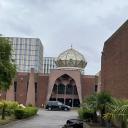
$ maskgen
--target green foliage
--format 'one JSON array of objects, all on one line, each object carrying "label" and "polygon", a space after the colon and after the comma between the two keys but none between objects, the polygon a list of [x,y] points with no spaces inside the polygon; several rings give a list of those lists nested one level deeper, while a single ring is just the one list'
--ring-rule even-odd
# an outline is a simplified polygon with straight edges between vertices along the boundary
[{"label": "green foliage", "polygon": [[82,105],[83,108],[87,110],[95,112],[97,109],[97,94],[95,93],[85,99]]},{"label": "green foliage", "polygon": [[111,95],[105,92],[101,92],[97,94],[97,108],[102,111],[104,109],[106,109],[107,105],[108,104],[112,102],[112,98]]},{"label": "green foliage", "polygon": [[112,103],[112,99],[111,95],[105,92],[101,92],[97,94],[97,110],[99,110],[101,114],[100,117],[101,115],[101,123],[103,127],[105,124],[104,115],[107,111],[107,107],[109,103],[110,105]]},{"label": "green foliage", "polygon": [[12,109],[15,110],[18,106],[18,102],[14,101],[7,101],[8,105],[8,109]]},{"label": "green foliage", "polygon": [[12,48],[10,44],[8,39],[3,37],[0,37],[0,47],[1,57],[1,61],[5,62],[6,61],[11,61],[11,54]]},{"label": "green foliage", "polygon": [[11,101],[2,100],[1,102],[0,100],[0,106],[2,118],[4,120],[6,115],[8,115],[6,114],[10,115],[15,112],[13,111],[17,108],[18,104],[17,102]]},{"label": "green foliage", "polygon": [[9,101],[4,100],[0,101],[0,113],[2,116],[2,118],[0,119],[4,120],[6,115],[7,116],[16,115],[14,116],[18,119],[21,119],[33,116],[36,114],[37,114],[38,109],[35,107],[25,107],[24,105],[20,104],[20,106],[17,102],[13,101]]},{"label": "green foliage", "polygon": [[18,119],[22,119],[33,116],[37,114],[38,109],[34,107],[28,107],[24,108],[19,108],[15,109],[15,117]]},{"label": "green foliage", "polygon": [[26,105],[29,107],[33,107],[33,105],[31,104]]},{"label": "green foliage", "polygon": [[97,122],[98,115],[95,113],[99,112],[101,114],[99,115],[101,118],[101,122],[103,126],[104,124],[104,120],[103,116],[107,111],[107,105],[112,102],[112,98],[111,95],[107,94],[109,93],[103,92],[99,92],[101,93],[95,93],[90,96],[86,98],[81,106],[81,108],[78,113],[79,113],[79,117],[82,118],[87,119],[91,120],[90,119],[94,122]]},{"label": "green foliage", "polygon": [[112,98],[108,93],[104,92],[99,92],[101,93],[94,94],[85,99],[82,105],[81,106],[80,110],[78,111],[79,115],[80,118],[85,119],[90,119],[91,116],[92,118],[91,114],[93,114],[93,119],[95,118],[96,120],[97,116],[96,113],[99,112],[100,114],[101,120],[101,124],[103,125],[105,124],[105,120],[109,122],[109,123],[112,122],[120,122],[121,126],[121,128],[127,128],[128,118],[128,100],[121,100]]},{"label": "green foliage", "polygon": [[79,118],[82,119],[86,119],[84,120],[89,121],[93,119],[93,112],[86,109],[81,108],[78,110]]},{"label": "green foliage", "polygon": [[128,101],[126,100],[113,99],[112,103],[108,105],[108,108],[109,112],[108,112],[104,115],[104,119],[106,120],[117,121],[121,123],[121,127],[124,128],[128,127],[127,126],[128,114]]},{"label": "green foliage", "polygon": [[5,37],[0,37],[0,89],[7,91],[5,90],[9,89],[10,86],[13,78],[15,77],[16,71],[16,66],[13,61],[12,58],[12,47],[8,39],[4,38]]},{"label": "green foliage", "polygon": [[6,111],[8,105],[6,101],[5,102],[4,100],[0,102],[0,107],[2,111],[1,112],[2,116],[1,119],[4,120],[5,119],[5,115]]}]

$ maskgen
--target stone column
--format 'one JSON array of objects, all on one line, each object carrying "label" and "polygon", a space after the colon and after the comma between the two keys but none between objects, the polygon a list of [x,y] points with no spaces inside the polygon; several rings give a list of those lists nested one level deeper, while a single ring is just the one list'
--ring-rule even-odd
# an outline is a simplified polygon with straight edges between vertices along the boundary
[{"label": "stone column", "polygon": [[31,105],[35,106],[35,85],[34,74],[34,70],[32,67],[31,72],[29,76],[29,82],[28,87],[27,96],[26,105],[32,104]]}]

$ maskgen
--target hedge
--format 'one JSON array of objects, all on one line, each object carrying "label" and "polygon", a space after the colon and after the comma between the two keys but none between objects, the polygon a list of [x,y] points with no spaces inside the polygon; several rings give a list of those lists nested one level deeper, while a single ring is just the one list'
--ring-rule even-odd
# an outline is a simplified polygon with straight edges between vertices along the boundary
[{"label": "hedge", "polygon": [[78,110],[79,118],[82,119],[88,120],[89,118],[89,120],[93,118],[93,113],[86,110],[86,109],[81,108]]},{"label": "hedge", "polygon": [[15,115],[16,119],[22,119],[33,116],[37,114],[38,109],[34,107],[28,107],[24,108],[19,108],[15,109]]}]

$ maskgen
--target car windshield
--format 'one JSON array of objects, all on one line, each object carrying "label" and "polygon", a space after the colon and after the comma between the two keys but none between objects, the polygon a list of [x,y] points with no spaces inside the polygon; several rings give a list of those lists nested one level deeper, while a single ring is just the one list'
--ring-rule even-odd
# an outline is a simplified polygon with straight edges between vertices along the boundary
[{"label": "car windshield", "polygon": [[58,102],[58,105],[62,105],[62,103],[60,102]]}]

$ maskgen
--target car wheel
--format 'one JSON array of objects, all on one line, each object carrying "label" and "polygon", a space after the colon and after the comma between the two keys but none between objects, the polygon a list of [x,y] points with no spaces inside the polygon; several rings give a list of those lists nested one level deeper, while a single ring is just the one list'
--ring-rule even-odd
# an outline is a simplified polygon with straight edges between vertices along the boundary
[{"label": "car wheel", "polygon": [[50,107],[48,107],[48,110],[51,111],[53,109]]},{"label": "car wheel", "polygon": [[68,111],[68,109],[66,108],[64,108],[64,111]]}]

